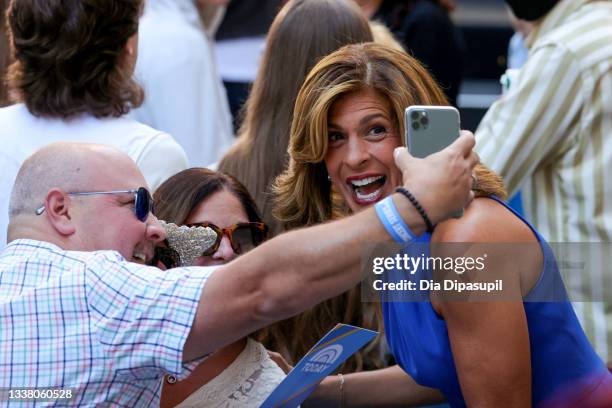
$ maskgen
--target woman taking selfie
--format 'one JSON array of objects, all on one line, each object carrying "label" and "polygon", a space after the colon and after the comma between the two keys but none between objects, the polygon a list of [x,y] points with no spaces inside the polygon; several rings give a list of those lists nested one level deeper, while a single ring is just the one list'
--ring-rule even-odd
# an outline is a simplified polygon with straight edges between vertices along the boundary
[{"label": "woman taking selfie", "polygon": [[[505,301],[442,301],[426,290],[424,302],[387,301],[382,303],[387,341],[396,360],[407,376],[396,367],[370,372],[327,378],[310,400],[314,407],[342,403],[347,406],[401,406],[440,402],[444,397],[452,407],[518,407],[543,406],[561,395],[562,406],[586,406],[597,398],[609,398],[610,374],[590,345],[580,326],[569,301],[558,292],[553,302],[538,301],[548,294],[550,282],[560,282],[560,276],[551,249],[537,231],[504,204],[505,193],[501,179],[484,165],[478,165],[474,173],[476,198],[465,210],[462,217],[446,221],[404,246],[407,253],[415,242],[428,247],[445,243],[470,243],[478,245],[507,244],[504,253],[492,252],[485,267],[503,279]],[[308,226],[357,212],[372,205],[381,206],[389,204],[385,199],[401,185],[401,172],[394,166],[393,153],[396,147],[405,145],[403,116],[405,108],[412,105],[447,105],[445,97],[428,73],[416,60],[401,52],[371,43],[346,46],[321,60],[309,74],[297,98],[289,146],[290,166],[276,181],[276,215],[290,227]],[[536,249],[525,254],[525,245]],[[427,219],[426,207],[421,215]]]}]

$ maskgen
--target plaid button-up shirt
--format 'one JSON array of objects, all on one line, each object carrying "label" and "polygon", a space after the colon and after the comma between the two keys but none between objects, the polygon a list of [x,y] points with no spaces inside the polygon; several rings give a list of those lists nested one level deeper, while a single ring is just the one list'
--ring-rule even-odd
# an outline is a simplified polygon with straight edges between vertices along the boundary
[{"label": "plaid button-up shirt", "polygon": [[202,288],[213,269],[207,268],[184,268],[165,271],[128,262],[115,251],[80,252],[63,250],[52,244],[30,240],[16,240],[0,252],[0,387],[6,390],[27,387],[63,389],[72,388],[74,395],[71,400],[37,401],[35,405],[102,406],[158,406],[163,375],[167,373],[183,379],[193,365],[182,365],[182,350],[192,324]]}]

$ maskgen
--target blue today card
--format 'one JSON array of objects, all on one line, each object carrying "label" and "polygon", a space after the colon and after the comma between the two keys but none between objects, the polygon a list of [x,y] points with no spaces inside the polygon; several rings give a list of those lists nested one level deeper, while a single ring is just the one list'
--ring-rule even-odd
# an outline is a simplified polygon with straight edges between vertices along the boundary
[{"label": "blue today card", "polygon": [[262,404],[260,408],[293,408],[301,404],[323,379],[330,374],[341,364],[359,349],[376,337],[377,332],[345,324],[338,324],[329,332],[308,352]]}]

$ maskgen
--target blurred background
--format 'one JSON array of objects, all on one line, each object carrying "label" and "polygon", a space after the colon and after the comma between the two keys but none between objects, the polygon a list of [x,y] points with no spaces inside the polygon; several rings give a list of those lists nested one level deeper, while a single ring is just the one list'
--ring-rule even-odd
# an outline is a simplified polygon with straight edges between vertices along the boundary
[{"label": "blurred background", "polygon": [[[460,109],[464,129],[474,130],[488,107],[501,93],[499,79],[507,67],[508,44],[514,32],[504,0],[433,0],[437,2],[449,4],[453,11],[449,14],[463,41],[464,64],[462,85],[456,102]],[[231,0],[227,6],[224,18],[216,33],[216,50],[220,73],[226,87],[231,111],[234,117],[234,128],[238,128],[240,121],[239,114],[242,104],[248,95],[249,85],[255,78],[256,69],[252,63],[257,57],[251,54],[263,46],[263,38],[278,8],[283,4],[283,0]],[[367,3],[367,0],[356,0],[357,3]]]},{"label": "blurred background", "polygon": [[[464,41],[464,75],[457,102],[461,115],[464,128],[474,130],[488,107],[501,93],[499,79],[506,69],[508,47],[509,41],[514,32],[503,0],[455,0],[455,9],[450,15]],[[216,33],[217,44],[221,44],[221,49],[217,48],[217,54],[223,53],[223,42],[240,37],[261,37],[265,34],[282,0],[233,0],[228,3],[225,17]],[[230,101],[232,113],[236,114],[241,107],[240,103],[248,91],[248,86],[242,85],[254,79],[253,75],[236,72],[236,66],[224,67],[221,60],[220,72],[224,80]],[[0,46],[0,76],[3,80],[0,86],[0,107],[8,104],[4,79],[9,59],[5,12],[10,0],[0,0],[1,17]]]},{"label": "blurred background", "polygon": [[514,33],[505,3],[501,0],[457,0],[456,10],[451,16],[464,39],[465,49],[465,62],[464,79],[457,102],[461,112],[462,123],[464,128],[474,131],[487,109],[501,93],[500,78],[507,68],[507,57],[509,41]]},{"label": "blurred background", "polygon": [[0,107],[4,106],[8,103],[7,98],[6,91],[6,87],[4,83],[5,77],[6,67],[8,63],[8,43],[6,35],[6,29],[5,12],[8,0],[0,0],[0,12],[1,10],[0,19]]}]

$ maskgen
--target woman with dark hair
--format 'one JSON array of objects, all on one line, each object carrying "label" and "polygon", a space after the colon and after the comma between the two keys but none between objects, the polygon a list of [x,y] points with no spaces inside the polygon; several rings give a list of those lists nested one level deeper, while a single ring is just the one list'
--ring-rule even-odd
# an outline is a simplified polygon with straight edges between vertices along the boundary
[{"label": "woman with dark hair", "polygon": [[3,147],[0,160],[0,246],[4,245],[6,235],[8,199],[17,172],[22,162],[37,149],[52,142],[65,141],[109,144],[128,154],[136,163],[144,175],[149,186],[154,189],[166,178],[187,167],[187,159],[183,150],[170,135],[156,130],[126,117],[127,112],[141,103],[143,98],[142,90],[132,77],[137,56],[138,26],[143,0],[12,0],[7,13],[12,61],[8,74],[9,93],[14,105],[0,109],[0,143]]},{"label": "woman with dark hair", "polygon": [[[192,168],[183,171],[166,180],[155,193],[156,213],[160,219],[182,226],[212,228],[217,234],[217,239],[213,247],[194,259],[188,266],[208,266],[224,264],[258,245],[266,239],[267,227],[261,221],[256,205],[245,187],[233,177],[203,168]],[[198,365],[187,379],[178,382],[172,377],[165,377],[162,395],[161,406],[198,407],[246,407],[259,406],[284,377],[284,373],[270,358],[261,344],[249,338],[244,338],[219,350]],[[158,249],[157,253],[164,253],[164,249]]]}]

